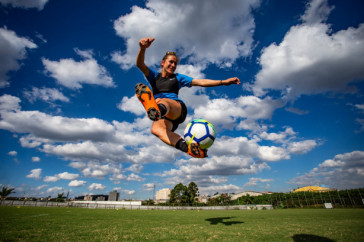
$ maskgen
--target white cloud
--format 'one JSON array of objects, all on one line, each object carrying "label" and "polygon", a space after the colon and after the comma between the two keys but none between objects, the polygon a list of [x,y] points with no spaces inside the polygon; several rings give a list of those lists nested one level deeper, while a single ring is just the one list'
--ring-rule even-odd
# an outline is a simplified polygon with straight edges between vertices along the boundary
[{"label": "white cloud", "polygon": [[239,175],[254,174],[260,172],[264,169],[268,169],[269,167],[266,163],[258,162],[254,162],[251,158],[247,157],[235,156],[216,156],[212,155],[211,158],[202,160],[191,159],[187,162],[182,161],[176,163],[177,169],[172,169],[168,171],[164,171],[161,175],[163,177],[167,177],[166,182],[174,184],[178,182],[187,183],[193,181],[200,187],[207,187],[213,184],[220,184],[227,181],[224,177],[232,175]]},{"label": "white cloud", "polygon": [[140,176],[133,173],[131,173],[127,178],[126,180],[129,181],[138,181],[140,182],[145,181],[145,178],[140,177]]},{"label": "white cloud", "polygon": [[30,91],[24,91],[24,96],[32,103],[33,103],[37,100],[42,100],[42,101],[51,103],[55,101],[69,102],[71,100],[65,96],[58,90],[54,88],[42,88],[32,87],[32,90]]},{"label": "white cloud", "polygon": [[[70,159],[75,159],[73,160],[82,159],[101,159],[101,157],[108,158],[112,158],[112,154],[106,154],[104,155],[100,149],[103,145],[100,147],[98,147],[97,143],[96,143],[89,141],[84,141],[86,142],[72,143],[67,143],[58,145],[48,144],[43,145],[43,150],[45,153],[54,154],[56,155],[68,157]],[[104,151],[108,151],[110,147],[105,147],[108,148]],[[115,158],[114,155],[113,158]]]},{"label": "white cloud", "polygon": [[222,98],[218,99],[212,99],[208,100],[206,104],[198,106],[194,110],[193,116],[197,118],[202,117],[217,126],[220,125],[226,128],[234,128],[236,122],[240,120],[242,121],[247,119],[251,120],[266,119],[270,119],[274,111],[284,105],[281,100],[274,100],[269,97],[262,99],[258,97],[252,96],[243,96],[233,99]]},{"label": "white cloud", "polygon": [[9,30],[5,28],[0,28],[0,88],[5,87],[9,85],[7,73],[10,71],[15,71],[19,70],[21,65],[20,61],[25,59],[27,56],[27,49],[33,49],[38,47],[30,40],[24,37],[20,37],[13,31]]},{"label": "white cloud", "polygon": [[[104,179],[108,176],[110,176],[110,180],[115,182],[116,183],[121,180],[132,181],[144,181],[145,179],[136,174],[132,173],[128,175],[123,174],[123,172],[121,164],[119,164],[109,163],[105,164],[101,162],[94,162],[82,163],[82,165],[81,166],[79,162],[74,162],[70,164],[74,168],[78,168],[83,175],[87,177],[99,179]],[[67,174],[69,178],[75,179],[78,178],[78,174]],[[141,169],[138,164],[132,168],[135,169]],[[75,175],[75,177],[71,177],[70,175]]]},{"label": "white cloud", "polygon": [[53,195],[57,195],[57,193],[59,193],[63,191],[64,191],[63,187],[51,187],[53,188],[49,188],[47,191],[48,193],[52,193]]},{"label": "white cloud", "polygon": [[46,182],[56,182],[60,180],[61,179],[57,176],[48,176],[44,177],[43,181]]},{"label": "white cloud", "polygon": [[208,104],[210,99],[210,97],[204,92],[206,91],[205,88],[195,86],[191,88],[186,88],[180,89],[179,97],[185,102],[186,106],[190,108],[195,109],[198,107],[200,107]]},{"label": "white cloud", "polygon": [[39,11],[43,9],[48,0],[0,0],[0,3],[6,6],[7,5],[9,5],[13,7],[18,7],[27,9],[30,8],[37,8]]},{"label": "white cloud", "polygon": [[251,179],[250,177],[248,182],[243,185],[246,186],[256,186],[261,183],[265,183],[265,187],[269,187],[270,185],[269,183],[274,181],[273,179],[269,179],[257,178],[252,177]]},{"label": "white cloud", "polygon": [[41,190],[49,186],[47,185],[41,185],[35,188],[38,190]]},{"label": "white cloud", "polygon": [[190,0],[180,0],[176,1],[160,0],[150,0],[146,2],[146,8],[133,6],[130,14],[122,16],[114,22],[114,27],[117,34],[126,40],[126,51],[123,55],[119,54],[113,56],[113,60],[120,64],[122,68],[127,69],[131,68],[135,63],[135,57],[139,49],[138,42],[140,38],[149,36],[157,38],[152,47],[148,49],[148,56],[147,61],[153,65],[159,64],[165,51],[172,50],[177,50],[180,57],[185,58],[192,63],[213,63],[223,66],[228,66],[241,56],[245,57],[251,54],[253,46],[253,34],[255,27],[254,20],[251,11],[260,5],[260,0],[239,1],[241,0],[217,1],[212,4],[207,0],[196,1]]},{"label": "white cloud", "polygon": [[16,111],[20,109],[20,105],[18,104],[22,101],[17,97],[6,94],[5,94],[1,96],[0,97],[0,111],[7,111],[11,112],[12,111]]},{"label": "white cloud", "polygon": [[151,183],[146,183],[148,184],[143,184],[143,186],[142,187],[144,191],[153,191],[155,187],[155,184]]},{"label": "white cloud", "polygon": [[265,140],[269,140],[274,142],[283,143],[290,139],[294,138],[296,134],[291,127],[287,127],[285,130],[285,131],[277,133],[268,133],[264,131],[265,132],[260,133],[260,137]]},{"label": "white cloud", "polygon": [[87,188],[91,191],[92,190],[103,190],[107,187],[103,185],[98,183],[93,183]]},{"label": "white cloud", "polygon": [[[245,137],[222,137],[215,141],[214,146],[211,150],[211,155],[218,156],[225,157],[223,156],[243,157],[249,161],[257,158],[262,161],[278,161],[284,159],[289,159],[289,154],[284,148],[276,146],[267,146],[261,145],[257,142],[260,142],[260,139],[252,138],[254,139],[249,139]],[[227,151],[226,147],[230,147]]]},{"label": "white cloud", "polygon": [[1,113],[0,128],[9,130],[10,131],[18,133],[30,133],[34,136],[29,138],[37,137],[45,139],[52,139],[60,141],[63,140],[74,141],[86,139],[91,139],[97,141],[105,140],[113,130],[113,126],[102,120],[94,118],[86,119],[69,118],[58,116],[53,116],[37,111],[18,111],[20,99],[9,95],[4,95],[0,97],[0,111]]},{"label": "white cloud", "polygon": [[177,66],[176,72],[179,73],[183,73],[183,74],[197,79],[201,79],[205,78],[205,74],[201,72],[207,67],[204,65],[202,65],[198,63],[197,63],[193,65],[189,65],[187,64],[183,65],[181,64]]},{"label": "white cloud", "polygon": [[113,177],[110,177],[110,181],[113,181],[115,185],[116,184],[119,184],[120,182],[120,180],[126,180],[127,178],[127,176],[123,174],[119,173],[120,174],[116,173],[111,176]]},{"label": "white cloud", "polygon": [[144,168],[143,165],[139,164],[134,164],[132,165],[125,170],[131,171],[135,173],[140,173],[143,169]]},{"label": "white cloud", "polygon": [[73,180],[79,178],[79,174],[77,174],[66,172],[62,172],[64,173],[60,173],[53,176],[46,176],[43,180],[43,181],[48,182],[55,182],[61,180],[59,179],[68,180]]},{"label": "white cloud", "polygon": [[364,78],[364,60],[362,57],[364,54],[364,24],[360,24],[357,28],[352,27],[333,33],[329,24],[320,23],[326,19],[332,8],[327,6],[327,1],[315,1],[310,2],[306,11],[302,18],[305,22],[303,24],[291,27],[280,44],[274,43],[263,49],[259,62],[262,67],[261,71],[255,76],[255,82],[252,89],[256,95],[263,95],[269,90],[279,90],[290,99],[294,99],[303,94],[313,94],[331,92],[352,92],[356,90],[355,87],[347,85],[356,81],[362,81]]},{"label": "white cloud", "polygon": [[364,113],[364,104],[357,104],[355,105],[354,106],[362,113]]},{"label": "white cloud", "polygon": [[78,187],[83,186],[87,183],[86,181],[78,180],[74,180],[72,181],[67,185],[70,187]]},{"label": "white cloud", "polygon": [[279,161],[283,159],[290,159],[290,155],[288,153],[284,148],[273,146],[262,146],[258,147],[258,158],[259,158],[264,161]]},{"label": "white cloud", "polygon": [[38,157],[32,157],[32,162],[40,162],[40,158]]},{"label": "white cloud", "polygon": [[305,141],[294,142],[290,143],[288,147],[288,151],[293,154],[305,154],[312,150],[314,148],[318,146],[319,144],[314,140],[303,140]]},{"label": "white cloud", "polygon": [[59,84],[71,89],[81,89],[83,84],[100,85],[106,87],[114,87],[115,85],[112,79],[104,66],[99,65],[92,55],[92,52],[88,51],[81,51],[76,49],[75,51],[81,56],[84,60],[78,62],[72,59],[62,59],[58,61],[52,61],[42,57],[42,61],[47,73],[52,77],[56,79]]},{"label": "white cloud", "polygon": [[247,130],[255,132],[253,133],[258,133],[265,132],[268,130],[268,126],[264,124],[259,123],[257,120],[253,120],[248,118],[246,119],[241,121],[236,125],[236,129],[239,130]]},{"label": "white cloud", "polygon": [[125,112],[130,112],[136,115],[145,115],[145,111],[143,107],[137,97],[135,95],[129,98],[126,96],[123,97],[121,101],[117,106],[119,109]]},{"label": "white cloud", "polygon": [[345,165],[345,163],[339,159],[328,159],[327,161],[326,159],[323,163],[319,164],[320,169],[321,168],[338,167]]},{"label": "white cloud", "polygon": [[[356,123],[358,123],[360,127],[359,130],[357,130],[354,132],[359,133],[363,131],[364,131],[364,119],[362,118],[357,118],[355,119]],[[364,104],[356,104],[354,105],[353,105],[360,114],[364,114]],[[350,105],[352,105],[351,103]]]},{"label": "white cloud", "polygon": [[358,133],[364,131],[364,119],[358,118],[355,120],[360,126],[360,129],[356,131]]},{"label": "white cloud", "polygon": [[89,168],[87,168],[83,170],[83,174],[87,177],[97,178],[101,179],[105,177],[105,176],[109,174],[106,170],[95,170],[97,169],[92,170]]},{"label": "white cloud", "polygon": [[120,192],[128,195],[132,195],[135,194],[135,190],[129,190],[121,189]]},{"label": "white cloud", "polygon": [[243,190],[243,189],[237,186],[232,184],[227,184],[229,185],[221,185],[215,186],[201,187],[201,188],[199,187],[200,194],[213,194],[217,192],[221,194],[222,193],[235,193]]},{"label": "white cloud", "polygon": [[98,162],[89,162],[85,168],[81,169],[81,173],[82,172],[84,176],[89,177],[101,179],[105,178],[107,175],[112,174],[120,174],[121,172],[121,165],[107,164],[101,164]]},{"label": "white cloud", "polygon": [[17,156],[18,153],[15,151],[11,151],[7,153],[9,154],[7,155],[13,156]]},{"label": "white cloud", "polygon": [[69,165],[70,167],[78,169],[82,169],[86,167],[86,163],[84,162],[71,162]]},{"label": "white cloud", "polygon": [[309,111],[307,110],[302,110],[298,108],[292,107],[292,106],[290,107],[286,107],[285,109],[286,111],[294,113],[298,115],[304,115],[309,113]]},{"label": "white cloud", "polygon": [[38,180],[42,178],[41,177],[42,169],[40,168],[36,169],[33,169],[31,170],[29,175],[25,176],[28,178],[33,178]]},{"label": "white cloud", "polygon": [[292,179],[289,183],[298,185],[302,186],[316,184],[326,184],[333,188],[345,189],[346,188],[361,187],[364,183],[364,151],[352,151],[352,152],[341,154],[336,155],[333,159],[326,160],[313,169],[307,173],[298,177]]},{"label": "white cloud", "polygon": [[77,174],[66,172],[64,172],[57,175],[57,177],[61,178],[59,179],[72,180],[77,179],[79,176],[79,174]]},{"label": "white cloud", "polygon": [[46,143],[50,140],[47,139],[36,137],[33,135],[26,135],[22,137],[21,136],[19,140],[22,147],[30,148],[34,148],[39,147],[42,143]]},{"label": "white cloud", "polygon": [[306,23],[309,24],[314,24],[324,22],[327,20],[328,16],[330,13],[334,8],[333,6],[328,6],[328,1],[326,0],[311,0],[308,4],[307,2],[307,7],[305,13],[301,16],[301,20]]}]

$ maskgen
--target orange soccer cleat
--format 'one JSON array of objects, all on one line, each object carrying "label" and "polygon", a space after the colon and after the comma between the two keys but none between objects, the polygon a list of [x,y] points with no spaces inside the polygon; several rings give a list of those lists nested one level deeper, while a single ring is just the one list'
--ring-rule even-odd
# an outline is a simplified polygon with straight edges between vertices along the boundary
[{"label": "orange soccer cleat", "polygon": [[160,119],[161,117],[161,113],[157,104],[155,100],[152,92],[149,87],[142,83],[138,83],[137,85],[136,83],[135,89],[136,95],[144,107],[147,112],[148,116],[151,120],[156,121]]},{"label": "orange soccer cleat", "polygon": [[201,149],[197,143],[190,143],[188,146],[188,151],[187,153],[193,157],[196,158],[204,158],[208,157],[207,154],[207,150],[205,149]]}]

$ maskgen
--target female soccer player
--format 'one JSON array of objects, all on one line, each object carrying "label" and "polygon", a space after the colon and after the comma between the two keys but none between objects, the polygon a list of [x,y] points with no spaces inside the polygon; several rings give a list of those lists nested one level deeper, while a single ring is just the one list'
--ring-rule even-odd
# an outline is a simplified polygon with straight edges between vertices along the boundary
[{"label": "female soccer player", "polygon": [[174,132],[180,123],[183,123],[187,115],[187,109],[183,101],[178,98],[179,89],[183,87],[199,86],[204,87],[210,87],[235,84],[240,84],[240,80],[236,77],[231,78],[224,80],[197,79],[184,75],[175,72],[179,60],[175,52],[167,52],[161,62],[161,73],[149,67],[144,63],[145,51],[152,44],[155,39],[149,37],[143,38],[139,41],[140,50],[137,56],[136,64],[145,76],[151,85],[152,91],[146,85],[139,83],[135,86],[137,96],[142,103],[147,112],[150,119],[154,121],[152,125],[151,132],[165,143],[178,149],[196,158],[203,158],[207,157],[207,150],[200,149],[198,145],[194,143],[187,144],[185,140],[179,135]]}]

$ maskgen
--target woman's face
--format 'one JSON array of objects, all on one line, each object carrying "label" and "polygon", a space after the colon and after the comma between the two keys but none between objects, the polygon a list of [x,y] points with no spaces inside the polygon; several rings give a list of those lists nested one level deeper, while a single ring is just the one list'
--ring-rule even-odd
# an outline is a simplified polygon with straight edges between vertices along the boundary
[{"label": "woman's face", "polygon": [[177,65],[177,61],[178,61],[176,56],[172,55],[168,55],[165,60],[162,60],[161,64],[162,68],[162,72],[163,70],[166,74],[170,75],[174,73],[176,69]]}]

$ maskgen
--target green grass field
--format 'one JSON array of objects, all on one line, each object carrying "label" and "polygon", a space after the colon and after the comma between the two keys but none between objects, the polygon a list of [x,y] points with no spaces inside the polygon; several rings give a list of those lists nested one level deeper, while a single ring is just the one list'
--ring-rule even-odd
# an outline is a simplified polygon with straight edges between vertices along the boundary
[{"label": "green grass field", "polygon": [[331,210],[317,209],[257,210],[253,211],[233,210],[212,211],[156,210],[130,210],[70,208],[10,207],[0,207],[0,241],[15,241],[19,240],[28,241],[94,241],[149,240],[208,241],[212,240],[237,241],[363,241],[364,235],[364,209],[335,209]]}]

